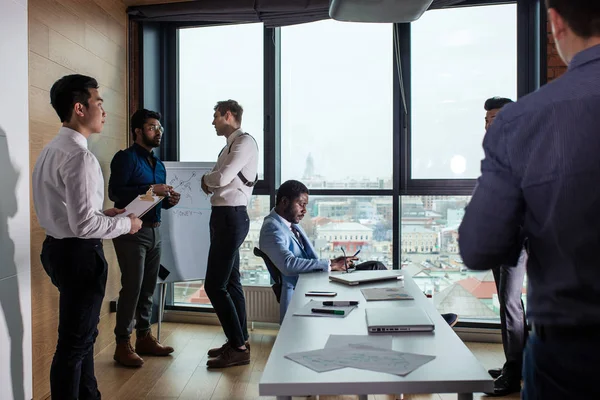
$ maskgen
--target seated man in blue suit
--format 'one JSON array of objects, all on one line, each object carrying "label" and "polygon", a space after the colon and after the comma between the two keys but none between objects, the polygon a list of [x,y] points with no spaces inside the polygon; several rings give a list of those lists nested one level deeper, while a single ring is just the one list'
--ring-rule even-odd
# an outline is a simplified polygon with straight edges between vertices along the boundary
[{"label": "seated man in blue suit", "polygon": [[306,186],[299,181],[291,180],[283,183],[277,191],[276,206],[264,220],[260,234],[259,247],[282,273],[282,286],[280,304],[280,323],[284,317],[294,291],[300,273],[320,271],[345,271],[345,261],[351,266],[356,257],[339,257],[331,260],[319,259],[312,244],[299,224],[306,213],[309,192]]},{"label": "seated man in blue suit", "polygon": [[[306,213],[306,207],[308,203],[309,191],[307,187],[299,181],[290,180],[283,183],[277,191],[276,206],[264,220],[259,237],[259,247],[282,273],[282,285],[280,303],[280,323],[283,321],[297,282],[299,273],[322,271],[344,271],[346,266],[351,267],[358,257],[339,257],[331,260],[319,259],[310,241],[302,228],[298,225]],[[451,327],[458,322],[458,316],[452,313],[441,315]]]}]

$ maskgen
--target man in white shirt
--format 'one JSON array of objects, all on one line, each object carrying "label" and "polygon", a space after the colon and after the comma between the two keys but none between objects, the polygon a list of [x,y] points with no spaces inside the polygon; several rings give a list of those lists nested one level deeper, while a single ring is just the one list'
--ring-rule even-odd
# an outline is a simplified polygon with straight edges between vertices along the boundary
[{"label": "man in white shirt", "polygon": [[35,164],[32,180],[33,199],[39,223],[46,231],[41,257],[43,267],[60,293],[58,342],[52,364],[50,376],[52,399],[101,399],[94,372],[93,351],[101,305],[105,294],[107,274],[107,263],[104,257],[101,239],[111,239],[124,234],[138,232],[143,222],[134,215],[122,216],[124,210],[115,208],[102,211],[104,196],[104,182],[99,163],[94,155],[87,149],[87,139],[90,135],[101,132],[106,116],[96,79],[81,75],[68,75],[56,81],[50,91],[51,103],[62,123],[59,133],[42,151]]},{"label": "man in white shirt", "polygon": [[218,136],[225,136],[227,143],[220,153],[214,169],[202,177],[202,189],[207,194],[211,194],[212,211],[210,221],[210,232],[211,244],[209,252],[205,282],[205,289],[219,319],[228,340],[222,347],[209,350],[208,354],[211,359],[207,363],[208,368],[221,368],[249,364],[250,357],[244,295],[242,289],[239,267],[239,248],[245,239],[249,229],[249,219],[246,208],[257,180],[258,150],[255,140],[240,129],[243,109],[235,100],[219,101],[215,107],[213,124]]}]

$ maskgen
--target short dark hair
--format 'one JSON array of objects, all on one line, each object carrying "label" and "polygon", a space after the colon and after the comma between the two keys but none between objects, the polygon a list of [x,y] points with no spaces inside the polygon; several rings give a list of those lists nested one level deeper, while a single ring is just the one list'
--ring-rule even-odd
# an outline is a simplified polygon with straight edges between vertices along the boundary
[{"label": "short dark hair", "polygon": [[214,111],[218,111],[222,116],[228,111],[232,114],[237,122],[241,124],[243,112],[242,106],[236,101],[229,99],[231,100],[220,101],[214,106]]},{"label": "short dark hair", "polygon": [[504,106],[508,104],[513,103],[513,100],[507,98],[497,97],[493,97],[491,98],[486,100],[484,107],[486,111],[490,111],[496,109],[500,109],[504,107]]},{"label": "short dark hair", "polygon": [[302,194],[309,194],[308,188],[302,183],[296,180],[288,180],[282,184],[277,191],[276,198],[276,205],[278,205],[282,202],[283,198],[287,198],[288,200],[292,201],[298,198]]},{"label": "short dark hair", "polygon": [[563,17],[575,34],[584,38],[589,38],[593,36],[600,36],[600,1],[596,0],[546,0],[546,5],[547,9],[555,9],[557,13]]},{"label": "short dark hair", "polygon": [[74,74],[65,76],[55,82],[50,90],[50,96],[51,104],[60,118],[61,122],[70,122],[73,112],[73,108],[76,103],[82,103],[86,108],[90,106],[88,102],[91,97],[89,89],[98,89],[98,84],[95,78],[83,75]]},{"label": "short dark hair", "polygon": [[156,119],[160,121],[161,117],[161,113],[145,109],[138,110],[132,115],[130,125],[131,123],[131,130],[133,141],[137,140],[136,139],[135,129],[140,128],[138,129],[143,129],[143,125],[145,124],[148,119]]}]

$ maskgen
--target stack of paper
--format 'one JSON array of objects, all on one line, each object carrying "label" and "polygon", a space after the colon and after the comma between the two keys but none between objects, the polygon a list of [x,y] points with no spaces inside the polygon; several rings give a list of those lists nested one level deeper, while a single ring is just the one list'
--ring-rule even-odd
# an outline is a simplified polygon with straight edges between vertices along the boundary
[{"label": "stack of paper", "polygon": [[379,337],[359,336],[331,335],[324,349],[287,354],[285,357],[317,372],[324,372],[349,367],[404,376],[425,364],[433,360],[435,356],[424,355],[400,352],[391,350],[392,346],[392,336]]},{"label": "stack of paper", "polygon": [[[326,317],[340,318],[344,318],[357,306],[324,306],[322,301],[310,300],[307,304],[297,311],[292,315],[299,316]],[[320,313],[311,311],[314,309],[325,310],[325,312]],[[328,314],[327,310],[332,311]]]}]

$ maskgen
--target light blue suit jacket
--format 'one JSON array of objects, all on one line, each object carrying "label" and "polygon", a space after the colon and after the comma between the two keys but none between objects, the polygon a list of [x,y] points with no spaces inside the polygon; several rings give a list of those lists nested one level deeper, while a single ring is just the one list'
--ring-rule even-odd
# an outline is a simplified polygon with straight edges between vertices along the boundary
[{"label": "light blue suit jacket", "polygon": [[284,219],[273,210],[265,217],[260,234],[259,243],[259,247],[282,273],[282,290],[280,304],[280,323],[284,317],[294,291],[300,273],[304,273],[318,271],[328,271],[329,265],[329,260],[319,260],[315,250],[312,244],[303,230],[299,225],[294,225],[300,233],[304,243],[304,249],[300,244],[298,240],[291,230],[286,224]]}]

